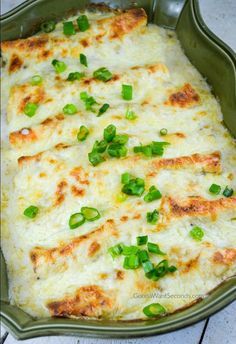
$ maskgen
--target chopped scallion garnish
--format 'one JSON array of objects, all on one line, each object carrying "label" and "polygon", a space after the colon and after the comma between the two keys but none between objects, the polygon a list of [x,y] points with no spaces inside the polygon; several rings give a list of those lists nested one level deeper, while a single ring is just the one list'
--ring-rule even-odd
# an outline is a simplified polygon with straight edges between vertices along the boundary
[{"label": "chopped scallion garnish", "polygon": [[104,139],[108,142],[111,142],[114,138],[116,135],[116,127],[112,124],[108,125],[104,130],[104,134],[103,132]]},{"label": "chopped scallion garnish", "polygon": [[81,126],[80,127],[79,131],[77,135],[77,140],[80,141],[85,141],[89,133],[89,131],[87,127],[83,125]]},{"label": "chopped scallion garnish", "polygon": [[40,85],[41,84],[43,80],[41,76],[39,75],[34,75],[33,77],[32,75],[31,81],[31,85],[35,85],[33,86],[37,85]]},{"label": "chopped scallion garnish", "polygon": [[128,101],[131,100],[132,100],[133,96],[133,89],[131,85],[127,85],[123,84],[122,87],[122,97],[123,99]]},{"label": "chopped scallion garnish", "polygon": [[189,234],[190,234],[190,235],[194,240],[201,241],[204,236],[204,232],[202,228],[197,226],[196,226],[194,227],[193,227]]},{"label": "chopped scallion garnish", "polygon": [[138,117],[137,116],[134,111],[127,109],[125,116],[126,119],[129,120],[134,120]]},{"label": "chopped scallion garnish", "polygon": [[45,22],[41,24],[41,30],[45,32],[46,33],[48,33],[54,31],[55,27],[56,27],[56,23],[54,21],[50,20],[50,21]]},{"label": "chopped scallion garnish", "polygon": [[111,157],[122,158],[120,157],[125,157],[127,154],[127,149],[124,144],[115,143],[111,143],[108,147],[107,152]]},{"label": "chopped scallion garnish", "polygon": [[122,255],[128,256],[130,255],[137,254],[139,250],[139,248],[138,247],[133,245],[129,246],[123,245],[122,250]]},{"label": "chopped scallion garnish", "polygon": [[140,262],[144,262],[149,260],[149,255],[147,251],[145,250],[140,250],[138,253],[138,254],[140,261]]},{"label": "chopped scallion garnish", "polygon": [[142,266],[145,273],[148,273],[154,269],[154,267],[150,260],[146,260],[148,261],[142,262]]},{"label": "chopped scallion garnish", "polygon": [[154,141],[150,144],[146,145],[135,146],[133,149],[134,153],[141,153],[148,157],[157,156],[162,156],[164,152],[164,147],[169,145],[169,143],[167,142],[158,142]]},{"label": "chopped scallion garnish", "polygon": [[80,31],[82,32],[86,31],[90,27],[88,19],[86,15],[82,15],[77,18],[77,23]]},{"label": "chopped scallion garnish", "polygon": [[123,186],[122,191],[124,193],[128,195],[139,196],[141,196],[143,193],[145,189],[145,184],[143,179],[139,178],[132,178],[128,183]]},{"label": "chopped scallion garnish", "polygon": [[160,131],[160,135],[163,136],[167,135],[168,132],[166,128],[162,128]]},{"label": "chopped scallion garnish", "polygon": [[153,317],[167,313],[166,312],[166,310],[161,304],[157,303],[153,303],[143,308],[143,313],[148,317]]},{"label": "chopped scallion garnish", "polygon": [[70,229],[74,229],[80,226],[85,222],[85,218],[83,214],[81,213],[75,213],[71,215],[69,221],[69,225]]},{"label": "chopped scallion garnish", "polygon": [[85,76],[85,74],[81,72],[72,72],[70,73],[69,74],[67,80],[68,81],[72,81],[79,80]]},{"label": "chopped scallion garnish", "polygon": [[70,36],[68,35],[72,35],[76,34],[76,33],[73,22],[71,21],[67,21],[69,22],[64,22],[63,25],[63,32],[64,34]]},{"label": "chopped scallion garnish", "polygon": [[118,256],[121,255],[123,247],[123,244],[119,244],[121,243],[117,244],[113,246],[108,249],[108,253],[110,253],[113,259]]},{"label": "chopped scallion garnish", "polygon": [[87,58],[84,54],[81,53],[80,56],[80,63],[85,66],[88,67]]},{"label": "chopped scallion garnish", "polygon": [[96,100],[91,96],[88,95],[87,92],[81,92],[80,95],[80,99],[84,102],[86,110],[89,111],[89,110],[93,112],[95,112],[95,110],[93,108],[94,105],[97,104]]},{"label": "chopped scallion garnish", "polygon": [[36,206],[32,205],[30,206],[25,209],[23,214],[27,217],[32,219],[35,218],[39,211],[39,208]]},{"label": "chopped scallion garnish", "polygon": [[231,197],[233,195],[234,191],[233,189],[228,187],[229,186],[226,186],[223,192],[223,195],[226,197]]},{"label": "chopped scallion garnish", "polygon": [[161,192],[154,186],[152,186],[149,188],[149,192],[145,195],[144,200],[146,202],[152,202],[152,201],[160,199],[162,196]]},{"label": "chopped scallion garnish", "polygon": [[136,269],[138,268],[140,264],[138,256],[134,254],[133,254],[129,256],[126,256],[124,260],[123,267],[126,269]]},{"label": "chopped scallion garnish", "polygon": [[63,109],[64,114],[70,115],[74,115],[78,110],[76,106],[73,104],[66,104]]},{"label": "chopped scallion garnish", "polygon": [[131,175],[130,174],[126,172],[127,173],[123,173],[121,176],[121,182],[122,184],[126,184],[129,183],[130,179],[131,179]]},{"label": "chopped scallion garnish", "polygon": [[112,77],[112,73],[106,68],[104,67],[99,68],[98,70],[94,71],[93,76],[97,79],[105,82],[109,81]]},{"label": "chopped scallion garnish", "polygon": [[101,216],[99,212],[96,208],[88,207],[82,207],[81,210],[81,212],[84,216],[87,221],[91,221],[91,222],[96,220],[100,218]]},{"label": "chopped scallion garnish", "polygon": [[103,114],[109,109],[110,105],[106,103],[104,104],[103,104],[101,108],[99,110],[97,117],[99,117]]},{"label": "chopped scallion garnish", "polygon": [[99,153],[95,151],[91,151],[93,152],[88,153],[88,157],[90,162],[93,166],[96,166],[102,162],[105,161],[104,157]]},{"label": "chopped scallion garnish", "polygon": [[52,64],[54,68],[56,73],[61,73],[65,71],[67,67],[67,65],[62,61],[60,61],[56,59],[55,58],[52,62]]},{"label": "chopped scallion garnish", "polygon": [[221,186],[216,184],[212,184],[209,189],[209,192],[213,194],[218,195],[221,191]]},{"label": "chopped scallion garnish", "polygon": [[152,212],[147,212],[146,217],[148,223],[154,225],[158,222],[159,217],[159,213],[156,209]]},{"label": "chopped scallion garnish", "polygon": [[28,102],[25,106],[23,111],[25,112],[23,113],[29,117],[33,117],[36,113],[37,109],[38,109],[39,105],[35,103]]},{"label": "chopped scallion garnish", "polygon": [[144,236],[139,236],[135,239],[137,240],[137,245],[142,245],[146,244],[148,240],[148,236],[146,235]]},{"label": "chopped scallion garnish", "polygon": [[158,245],[154,243],[148,242],[147,247],[148,247],[148,251],[152,253],[154,253],[160,255],[165,255],[165,253],[160,250],[159,245]]}]

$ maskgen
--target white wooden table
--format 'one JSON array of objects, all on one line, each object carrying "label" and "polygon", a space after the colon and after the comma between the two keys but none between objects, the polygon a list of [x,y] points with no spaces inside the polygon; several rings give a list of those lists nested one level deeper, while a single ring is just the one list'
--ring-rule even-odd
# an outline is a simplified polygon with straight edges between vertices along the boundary
[{"label": "white wooden table", "polygon": [[[173,344],[236,344],[236,302],[234,302],[219,313],[197,324],[184,329],[167,334],[143,339],[116,340],[102,339],[89,339],[78,337],[44,337],[26,340],[25,344],[102,344]],[[212,31],[236,51],[236,0],[199,0],[204,20]],[[1,326],[1,337],[0,344],[13,344],[18,342]],[[1,13],[4,13],[22,2],[22,0],[2,0]]]}]

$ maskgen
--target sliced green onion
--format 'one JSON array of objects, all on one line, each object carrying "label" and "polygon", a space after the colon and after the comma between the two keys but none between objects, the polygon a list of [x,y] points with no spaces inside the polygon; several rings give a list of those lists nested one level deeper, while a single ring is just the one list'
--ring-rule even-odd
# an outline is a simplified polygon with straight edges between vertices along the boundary
[{"label": "sliced green onion", "polygon": [[138,256],[133,254],[134,255],[132,255],[125,257],[124,261],[123,266],[125,269],[136,269],[138,268],[140,264]]},{"label": "sliced green onion", "polygon": [[158,222],[159,217],[159,213],[156,209],[152,212],[147,212],[146,217],[148,223],[154,225]]},{"label": "sliced green onion", "polygon": [[95,152],[101,153],[105,152],[106,149],[108,144],[107,141],[103,140],[100,141],[96,140],[93,146],[93,147],[92,151]]},{"label": "sliced green onion", "polygon": [[108,154],[112,157],[121,158],[121,157],[125,157],[127,154],[127,149],[124,145],[117,143],[114,143],[110,144],[107,150]]},{"label": "sliced green onion", "polygon": [[87,58],[84,54],[81,53],[80,56],[80,63],[85,66],[88,67]]},{"label": "sliced green onion", "polygon": [[93,152],[88,153],[88,158],[90,162],[93,166],[96,166],[104,161],[105,161],[105,160],[101,154],[95,151],[91,151]]},{"label": "sliced green onion", "polygon": [[67,69],[67,65],[62,61],[60,61],[56,59],[55,58],[52,62],[52,64],[54,68],[56,73],[61,73],[65,71]]},{"label": "sliced green onion", "polygon": [[138,117],[135,113],[134,111],[127,109],[125,116],[126,119],[129,120],[134,120]]},{"label": "sliced green onion", "polygon": [[72,81],[79,80],[85,76],[85,73],[79,72],[73,72],[69,73],[69,74],[67,78],[67,81]]},{"label": "sliced green onion", "polygon": [[111,247],[108,249],[108,253],[110,253],[113,259],[118,256],[121,255],[123,247],[123,244],[116,244],[116,245]]},{"label": "sliced green onion", "polygon": [[221,192],[221,186],[216,184],[212,184],[209,189],[210,193],[217,195]]},{"label": "sliced green onion", "polygon": [[36,113],[37,108],[38,110],[39,105],[35,103],[28,102],[25,106],[23,111],[25,112],[23,113],[29,117],[33,117]]},{"label": "sliced green onion", "polygon": [[169,264],[167,260],[162,260],[162,261],[158,263],[156,267],[152,270],[151,270],[145,274],[146,277],[151,280],[156,281],[165,276],[166,274],[175,272],[178,269],[174,266],[169,266]]},{"label": "sliced green onion", "polygon": [[141,263],[149,260],[149,255],[147,251],[148,250],[140,250],[138,253],[139,259]]},{"label": "sliced green onion", "polygon": [[123,145],[127,143],[129,139],[129,136],[126,134],[118,134],[120,135],[116,135],[113,140],[114,143],[118,143]]},{"label": "sliced green onion", "polygon": [[135,146],[133,149],[134,153],[141,153],[148,157],[157,156],[162,156],[164,153],[164,147],[170,144],[167,142],[158,142],[154,141],[150,144],[146,145]]},{"label": "sliced green onion", "polygon": [[116,135],[116,127],[113,125],[112,124],[108,125],[104,130],[104,133],[103,134],[104,138],[107,142],[111,142],[114,138]]},{"label": "sliced green onion", "polygon": [[131,179],[128,183],[123,186],[122,191],[124,193],[128,195],[141,196],[144,192],[145,188],[145,184],[143,179],[139,178],[134,178],[136,179]]},{"label": "sliced green onion", "polygon": [[154,186],[151,186],[149,189],[148,195],[147,193],[144,197],[144,201],[147,202],[152,202],[152,201],[160,199],[162,196],[161,192]]},{"label": "sliced green onion", "polygon": [[129,183],[130,179],[131,179],[131,175],[127,172],[125,174],[124,172],[121,176],[121,182],[122,184],[126,184]]},{"label": "sliced green onion", "polygon": [[233,195],[234,191],[232,188],[228,188],[228,186],[226,186],[223,192],[223,195],[226,197],[231,197]]},{"label": "sliced green onion", "polygon": [[197,226],[196,226],[194,227],[193,227],[189,234],[190,234],[190,235],[194,240],[201,241],[204,236],[204,232],[202,228]]},{"label": "sliced green onion", "polygon": [[41,24],[41,30],[45,32],[46,33],[48,33],[54,31],[55,27],[56,27],[56,23],[54,21],[50,20],[50,21],[45,22]]},{"label": "sliced green onion", "polygon": [[168,268],[168,272],[174,273],[173,272],[177,271],[177,267],[176,267],[172,265],[173,266],[169,266]]},{"label": "sliced green onion", "polygon": [[36,206],[32,205],[30,206],[25,209],[23,214],[27,217],[32,219],[35,218],[39,211],[39,208]]},{"label": "sliced green onion", "polygon": [[96,208],[88,207],[82,207],[81,210],[81,212],[87,221],[91,221],[91,222],[96,220],[100,218],[101,216],[99,212]]},{"label": "sliced green onion", "polygon": [[133,89],[131,85],[127,85],[123,84],[122,87],[122,97],[123,99],[128,101],[131,100],[132,100],[133,96]]},{"label": "sliced green onion", "polygon": [[137,245],[142,245],[146,244],[148,240],[148,236],[146,235],[144,236],[139,236],[135,239],[137,240]]},{"label": "sliced green onion", "polygon": [[166,313],[166,310],[161,304],[157,303],[153,303],[143,308],[143,313],[148,317],[154,317],[158,315],[161,315]]},{"label": "sliced green onion", "polygon": [[63,25],[63,32],[64,34],[69,36],[71,35],[75,35],[76,33],[73,22],[71,21],[67,21],[69,22],[64,22]]},{"label": "sliced green onion", "polygon": [[33,77],[32,75],[31,81],[31,85],[40,85],[41,84],[43,80],[41,76],[39,75],[34,75]]},{"label": "sliced green onion", "polygon": [[148,273],[154,269],[154,267],[150,260],[146,260],[148,261],[142,262],[142,266],[144,270],[145,273]]},{"label": "sliced green onion", "polygon": [[84,102],[86,110],[89,111],[89,110],[93,112],[95,112],[95,110],[93,108],[94,105],[97,104],[96,100],[91,96],[88,95],[87,92],[81,92],[80,95],[80,99]]},{"label": "sliced green onion", "polygon": [[94,71],[93,76],[93,77],[97,79],[105,82],[109,81],[112,77],[113,76],[111,72],[106,68],[104,67],[99,68],[98,70]]},{"label": "sliced green onion", "polygon": [[166,128],[162,128],[160,131],[160,135],[163,136],[167,135],[168,132]]},{"label": "sliced green onion", "polygon": [[75,213],[71,215],[69,221],[69,225],[70,229],[74,229],[80,226],[85,222],[85,218],[83,214],[81,213]]},{"label": "sliced green onion", "polygon": [[82,15],[77,18],[77,23],[80,31],[83,32],[87,30],[88,28],[89,30],[90,25],[88,19],[86,15]]},{"label": "sliced green onion", "polygon": [[110,105],[106,103],[104,104],[103,104],[101,108],[99,110],[97,117],[99,117],[103,114],[109,109]]},{"label": "sliced green onion", "polygon": [[80,141],[85,141],[89,133],[89,131],[87,127],[83,125],[81,126],[80,127],[79,131],[77,135],[77,140]]},{"label": "sliced green onion", "polygon": [[139,249],[138,247],[133,245],[129,246],[123,245],[122,250],[122,255],[128,256],[132,255],[136,255],[138,253]]},{"label": "sliced green onion", "polygon": [[151,253],[154,253],[160,255],[166,255],[166,253],[162,252],[159,247],[160,246],[154,243],[148,242],[147,247],[148,247],[148,251]]},{"label": "sliced green onion", "polygon": [[73,104],[66,104],[63,108],[64,115],[65,114],[70,115],[74,115],[78,110],[76,106]]}]

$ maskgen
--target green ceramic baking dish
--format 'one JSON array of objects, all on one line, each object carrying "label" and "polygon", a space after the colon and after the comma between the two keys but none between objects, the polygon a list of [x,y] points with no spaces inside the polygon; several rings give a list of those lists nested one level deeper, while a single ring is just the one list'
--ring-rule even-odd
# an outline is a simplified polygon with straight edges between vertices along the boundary
[{"label": "green ceramic baking dish", "polygon": [[[236,136],[236,58],[234,52],[211,32],[207,28],[201,17],[197,0],[139,0],[135,1],[123,0],[110,0],[104,2],[113,7],[128,8],[136,6],[145,8],[149,17],[149,21],[168,28],[176,30],[178,37],[187,56],[200,72],[205,76],[213,91],[220,101],[225,124],[234,136]],[[78,320],[50,318],[38,320],[34,319],[17,307],[10,305],[8,297],[7,274],[4,259],[1,254],[1,317],[4,325],[17,339],[23,339],[46,335],[75,335],[97,337],[120,337],[126,338],[159,334],[175,330],[190,325],[211,315],[226,306],[236,298],[236,276],[225,281],[208,295],[208,296],[191,307],[167,316],[157,320],[125,322],[119,322],[87,320]],[[37,31],[41,22],[50,19],[59,19],[77,9],[82,9],[91,2],[87,0],[69,0],[65,1],[51,0],[29,0],[1,17],[2,35],[2,40],[9,40],[28,36]],[[93,3],[99,3],[99,0],[94,0]]]}]

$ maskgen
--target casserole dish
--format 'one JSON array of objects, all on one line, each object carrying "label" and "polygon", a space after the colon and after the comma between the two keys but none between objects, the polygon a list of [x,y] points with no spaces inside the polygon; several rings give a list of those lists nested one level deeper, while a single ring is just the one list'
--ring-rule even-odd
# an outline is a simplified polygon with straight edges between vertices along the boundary
[{"label": "casserole dish", "polygon": [[[158,320],[127,323],[102,321],[89,321],[61,319],[35,320],[21,310],[9,304],[7,294],[6,275],[2,265],[3,279],[1,302],[3,321],[10,330],[19,338],[29,338],[37,335],[60,334],[72,334],[125,337],[156,334],[176,329],[200,320],[216,311],[234,299],[235,295],[235,279],[231,278],[211,293],[208,297],[191,308]],[[174,1],[168,2],[160,1],[152,7],[147,1],[141,1],[136,5],[144,7],[149,15],[149,19],[161,26],[176,29],[178,36],[187,55],[193,63],[208,80],[213,87],[215,93],[220,99],[226,125],[235,135],[235,120],[233,113],[235,106],[235,66],[233,53],[220,42],[215,38],[210,40],[208,31],[203,27],[198,12],[197,3],[189,0],[184,7],[177,23],[177,14],[184,2]],[[67,10],[80,9],[84,6],[75,5],[76,1],[71,1],[56,10],[56,1],[50,1],[47,5],[47,11],[48,15],[44,15],[46,1],[35,1],[19,7],[19,11],[16,19],[13,11],[11,16],[5,15],[3,21],[3,39],[14,39],[20,36],[24,37],[37,31],[37,26],[46,19],[59,18],[67,13]],[[30,22],[22,26],[22,16],[26,17]],[[227,88],[221,83],[220,76],[224,75]],[[212,69],[208,70],[208,58],[210,58]],[[121,7],[120,2],[113,2],[114,6]],[[16,24],[13,29],[11,24],[14,17]],[[32,20],[35,21],[32,27]]]}]

